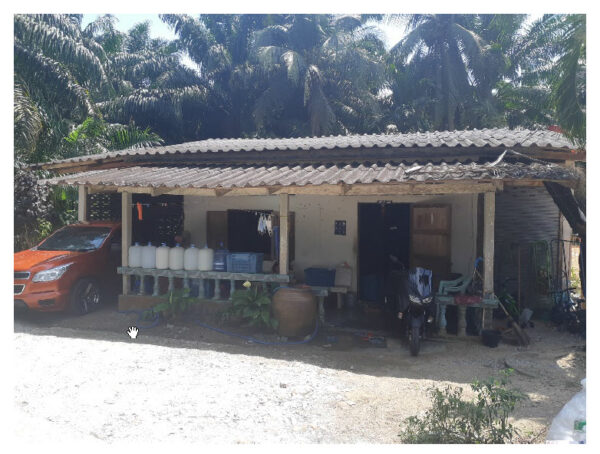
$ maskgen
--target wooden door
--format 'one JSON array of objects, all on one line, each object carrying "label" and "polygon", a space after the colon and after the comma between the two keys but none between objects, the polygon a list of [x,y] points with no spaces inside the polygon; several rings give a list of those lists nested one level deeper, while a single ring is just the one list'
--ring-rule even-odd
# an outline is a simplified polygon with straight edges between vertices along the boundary
[{"label": "wooden door", "polygon": [[438,204],[434,205],[411,205],[411,241],[410,245],[411,255],[411,268],[420,267],[432,270],[434,284],[447,277],[451,271],[451,205]]},{"label": "wooden door", "polygon": [[228,218],[227,211],[207,211],[207,241],[208,247],[215,250],[220,248],[220,244],[223,244],[224,248],[228,248]]}]

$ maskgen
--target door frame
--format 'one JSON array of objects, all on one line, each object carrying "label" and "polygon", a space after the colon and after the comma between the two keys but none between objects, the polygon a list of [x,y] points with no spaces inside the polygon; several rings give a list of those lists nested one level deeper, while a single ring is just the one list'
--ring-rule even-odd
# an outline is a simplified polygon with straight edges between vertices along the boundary
[{"label": "door frame", "polygon": [[[356,242],[357,246],[356,251],[356,287],[357,301],[360,302],[360,248],[360,241],[361,237],[360,232],[360,213],[361,205],[382,205],[376,201],[376,202],[359,202],[357,204],[356,218],[357,234]],[[414,202],[398,202],[390,201],[390,205],[396,204],[407,205],[409,208],[409,219],[408,244],[409,264],[409,268],[412,267],[412,244],[411,240],[412,234],[412,214]]]}]

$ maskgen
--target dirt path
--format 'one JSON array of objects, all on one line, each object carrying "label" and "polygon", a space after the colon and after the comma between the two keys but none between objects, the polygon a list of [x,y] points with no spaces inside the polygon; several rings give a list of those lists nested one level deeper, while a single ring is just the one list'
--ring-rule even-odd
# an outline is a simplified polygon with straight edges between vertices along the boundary
[{"label": "dirt path", "polygon": [[397,443],[400,421],[426,409],[429,402],[426,389],[435,385],[450,384],[467,388],[472,379],[490,377],[505,367],[505,361],[526,374],[515,374],[512,384],[530,397],[515,413],[515,422],[525,440],[538,435],[537,442],[543,441],[546,429],[555,414],[579,389],[579,382],[585,375],[585,353],[580,347],[583,343],[573,336],[539,325],[530,332],[535,342],[526,350],[504,344],[492,350],[476,342],[428,342],[419,358],[411,358],[405,346],[390,338],[387,349],[359,349],[333,350],[322,348],[322,342],[292,347],[274,347],[251,344],[197,327],[163,327],[141,333],[136,341],[129,340],[124,331],[131,319],[113,312],[72,319],[62,317],[15,320],[16,371],[17,385],[15,390],[16,432],[21,439],[60,440],[65,438],[109,441],[173,441],[217,443],[357,443]]}]

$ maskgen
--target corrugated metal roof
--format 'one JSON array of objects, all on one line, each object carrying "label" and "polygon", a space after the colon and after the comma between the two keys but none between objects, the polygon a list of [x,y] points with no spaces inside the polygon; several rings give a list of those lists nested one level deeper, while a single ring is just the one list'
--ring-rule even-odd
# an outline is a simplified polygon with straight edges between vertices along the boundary
[{"label": "corrugated metal roof", "polygon": [[158,147],[130,149],[114,152],[83,156],[47,163],[48,164],[67,162],[77,163],[100,159],[140,155],[195,154],[200,153],[231,152],[268,151],[317,150],[376,148],[438,148],[442,147],[455,148],[512,147],[533,147],[563,149],[576,149],[575,145],[562,134],[547,130],[539,130],[495,128],[493,129],[423,132],[399,134],[360,135],[272,139],[212,139]]},{"label": "corrugated metal roof", "polygon": [[101,185],[127,187],[178,188],[237,188],[250,187],[335,184],[426,182],[462,180],[505,180],[528,179],[553,180],[573,180],[577,176],[570,170],[558,165],[539,161],[526,164],[521,162],[473,163],[407,164],[394,164],[311,166],[232,166],[210,167],[145,167],[139,166],[123,168],[95,170],[40,181],[47,184],[88,185]]}]

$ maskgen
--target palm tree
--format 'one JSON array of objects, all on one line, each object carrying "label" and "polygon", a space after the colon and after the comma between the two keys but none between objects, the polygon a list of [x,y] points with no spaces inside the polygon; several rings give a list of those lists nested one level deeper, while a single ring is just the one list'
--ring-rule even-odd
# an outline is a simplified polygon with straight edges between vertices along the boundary
[{"label": "palm tree", "polygon": [[541,124],[558,124],[567,135],[584,147],[586,139],[586,23],[584,15],[546,15],[533,23],[515,46],[514,53],[519,65],[519,73],[503,87],[502,95],[509,113],[525,121]]},{"label": "palm tree", "polygon": [[96,105],[105,118],[110,121],[131,126],[135,124],[142,128],[137,134],[130,135],[130,137],[143,137],[142,131],[149,128],[170,143],[196,139],[200,134],[204,117],[208,115],[206,102],[208,90],[198,73],[182,64],[180,52],[175,43],[150,38],[149,22],[143,22],[135,25],[126,33],[118,32],[114,26],[114,19],[107,15],[100,17],[86,28],[87,32],[92,34],[96,40],[104,46],[107,57],[107,71],[111,92],[106,92]]},{"label": "palm tree", "polygon": [[408,33],[390,52],[392,59],[392,88],[395,97],[396,119],[408,128],[423,127],[437,130],[489,126],[503,122],[492,91],[498,81],[514,68],[504,52],[510,47],[511,38],[523,20],[523,16],[452,15],[411,15],[408,21]]},{"label": "palm tree", "polygon": [[361,32],[365,19],[357,17],[322,15],[235,15],[200,16],[199,20],[183,15],[162,15],[163,20],[172,26],[191,58],[203,68],[205,77],[209,80],[221,102],[221,110],[235,135],[264,135],[278,136],[317,135],[335,132],[368,132],[379,128],[378,120],[382,118],[377,93],[383,82],[383,44],[375,36]]},{"label": "palm tree", "polygon": [[[30,162],[38,162],[58,157],[105,151],[118,146],[125,148],[142,144],[160,143],[161,138],[145,127],[140,129],[135,126],[135,116],[125,119],[118,124],[105,123],[102,108],[112,97],[134,90],[132,83],[123,77],[129,67],[118,60],[119,53],[107,46],[108,38],[103,41],[96,40],[96,34],[100,31],[106,32],[107,38],[118,36],[114,28],[114,18],[108,15],[101,17],[82,30],[80,15],[66,15],[37,14],[37,15],[15,15],[14,121],[15,151],[21,159]],[[157,69],[153,66],[138,60],[138,66],[131,68],[132,80],[140,81]],[[175,73],[177,65],[172,59],[162,66]],[[127,34],[121,41],[122,45],[131,45]]]},{"label": "palm tree", "polygon": [[82,35],[77,17],[66,15],[14,15],[14,82],[15,140],[16,150],[26,161],[39,161],[51,157],[59,147],[62,137],[67,135],[71,126],[98,112],[91,97],[106,81],[101,48]]},{"label": "palm tree", "polygon": [[106,16],[82,30],[80,15],[49,14],[19,15],[14,16],[14,128],[15,158],[14,162],[15,196],[15,246],[31,246],[53,226],[47,221],[65,222],[70,219],[64,215],[67,206],[72,205],[74,195],[57,188],[51,190],[35,185],[35,180],[41,176],[27,168],[25,164],[57,158],[158,143],[162,139],[147,128],[138,128],[132,120],[119,124],[107,123],[102,116],[100,100],[105,100],[116,94],[123,84],[116,83],[109,56],[111,52],[107,41],[100,44],[94,37],[95,30],[110,26],[112,18]]},{"label": "palm tree", "polygon": [[366,18],[358,16],[338,16],[324,15],[316,16],[293,15],[282,17],[280,23],[265,28],[256,32],[252,46],[254,60],[267,81],[267,88],[255,102],[254,117],[258,129],[275,131],[276,127],[283,124],[285,129],[278,135],[320,135],[344,132],[365,133],[380,130],[382,116],[377,95],[384,82],[384,45],[375,34],[365,32],[363,28]]}]

